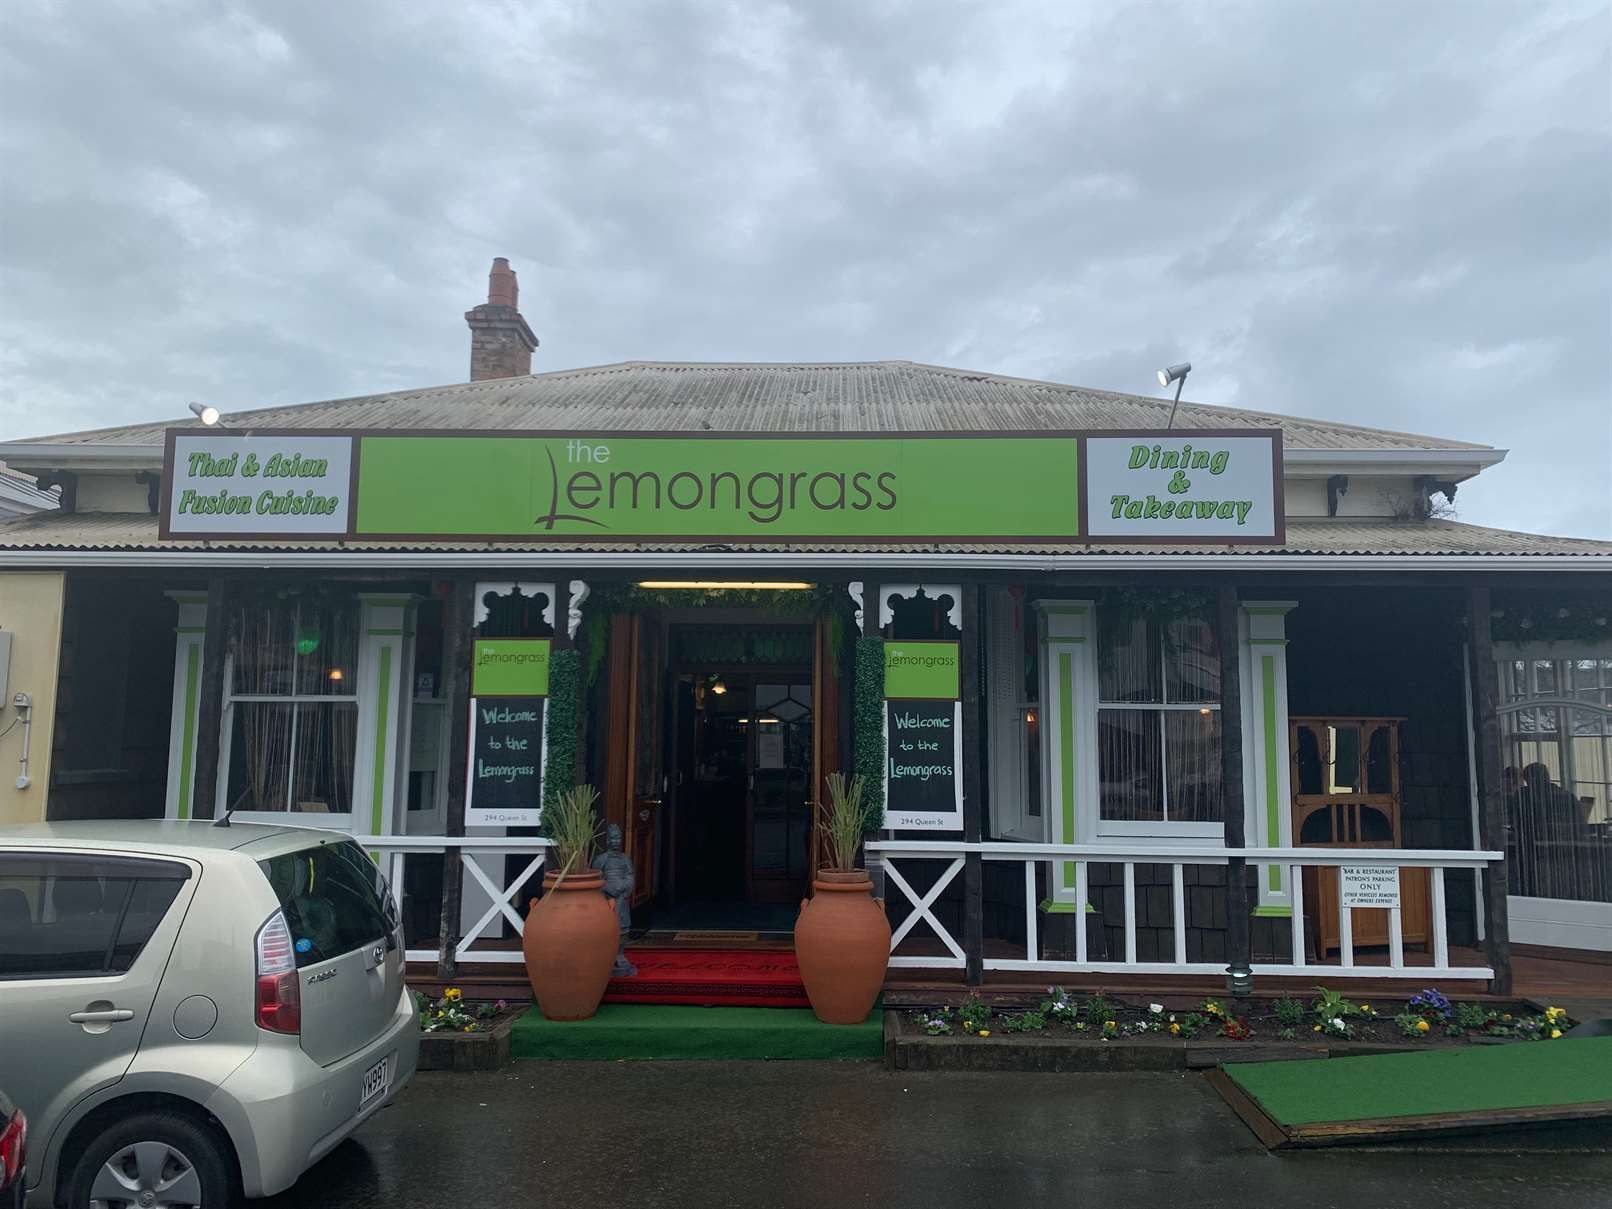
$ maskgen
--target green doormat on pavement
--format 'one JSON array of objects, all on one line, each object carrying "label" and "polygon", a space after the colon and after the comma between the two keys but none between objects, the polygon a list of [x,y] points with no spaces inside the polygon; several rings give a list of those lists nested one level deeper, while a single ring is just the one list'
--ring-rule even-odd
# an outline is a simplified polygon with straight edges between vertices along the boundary
[{"label": "green doormat on pavement", "polygon": [[[1415,1132],[1612,1115],[1612,1036],[1574,1039],[1355,1057],[1227,1064],[1214,1080],[1230,1103],[1270,1145],[1317,1144]],[[1262,1125],[1275,1128],[1286,1141],[1274,1141]],[[1266,1121],[1250,1120],[1249,1108]]]},{"label": "green doormat on pavement", "polygon": [[620,1004],[603,1004],[592,1019],[574,1022],[549,1022],[534,1008],[515,1021],[511,1036],[512,1058],[617,1060],[622,1059],[869,1059],[883,1056],[883,1012],[877,1006],[864,1023],[850,1026],[825,1025],[808,1009]]}]

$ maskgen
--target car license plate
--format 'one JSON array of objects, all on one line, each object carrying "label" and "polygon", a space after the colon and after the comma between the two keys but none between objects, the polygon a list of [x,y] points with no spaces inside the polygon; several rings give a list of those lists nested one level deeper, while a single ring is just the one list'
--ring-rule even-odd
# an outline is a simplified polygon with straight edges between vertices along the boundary
[{"label": "car license plate", "polygon": [[379,1097],[384,1095],[389,1085],[391,1064],[389,1055],[370,1067],[364,1074],[361,1098],[359,1107],[363,1108]]}]

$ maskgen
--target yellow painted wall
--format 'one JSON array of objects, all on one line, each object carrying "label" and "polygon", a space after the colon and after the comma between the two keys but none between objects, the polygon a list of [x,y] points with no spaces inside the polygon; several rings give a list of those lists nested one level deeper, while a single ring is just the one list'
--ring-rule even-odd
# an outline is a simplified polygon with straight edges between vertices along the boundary
[{"label": "yellow painted wall", "polygon": [[[0,741],[0,824],[44,821],[55,715],[65,580],[63,573],[0,571],[0,629],[12,634],[10,673],[0,713],[0,731],[13,727]],[[11,701],[19,691],[32,697],[31,730],[28,749],[30,785],[25,789],[16,789],[23,729]]]}]

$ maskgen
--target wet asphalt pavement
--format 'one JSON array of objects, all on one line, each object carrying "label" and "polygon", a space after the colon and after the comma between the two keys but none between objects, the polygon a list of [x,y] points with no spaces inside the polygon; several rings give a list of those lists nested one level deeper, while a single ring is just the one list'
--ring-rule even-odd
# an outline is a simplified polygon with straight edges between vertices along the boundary
[{"label": "wet asphalt pavement", "polygon": [[1268,1154],[1198,1074],[999,1074],[886,1072],[876,1063],[777,1062],[520,1063],[493,1074],[421,1073],[402,1096],[281,1196],[252,1203],[252,1209],[400,1206],[807,1207],[876,1206],[880,1209],[1041,1206],[1135,1207],[1369,1209],[1505,1206],[1520,1209],[1612,1209],[1612,1131],[1599,1127],[1556,1128],[1506,1140],[1476,1138],[1392,1149]]}]

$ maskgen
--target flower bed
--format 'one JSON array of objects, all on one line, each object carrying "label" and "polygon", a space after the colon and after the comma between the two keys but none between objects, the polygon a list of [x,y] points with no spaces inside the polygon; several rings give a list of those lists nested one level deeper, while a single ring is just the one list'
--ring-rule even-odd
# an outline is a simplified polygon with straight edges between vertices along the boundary
[{"label": "flower bed", "polygon": [[422,1035],[418,1065],[419,1070],[492,1070],[504,1065],[510,1060],[510,1036],[512,1025],[525,1011],[524,1007],[511,1008],[505,1001],[467,1001],[459,988],[448,987],[440,998],[433,1000],[419,993],[415,995]]},{"label": "flower bed", "polygon": [[939,1007],[906,1013],[904,1031],[984,1042],[1028,1035],[1105,1042],[1151,1037],[1161,1040],[1197,1041],[1357,1042],[1395,1045],[1554,1040],[1564,1036],[1573,1024],[1563,1009],[1549,1006],[1542,1012],[1472,1003],[1454,1003],[1434,988],[1423,989],[1407,1001],[1357,1000],[1320,986],[1314,999],[1254,999],[1238,1002],[1222,997],[1206,998],[1187,1007],[1165,1001],[1134,1004],[1098,993],[1083,999],[1053,986],[1035,1009],[1002,1010],[973,997],[957,1007]]}]

